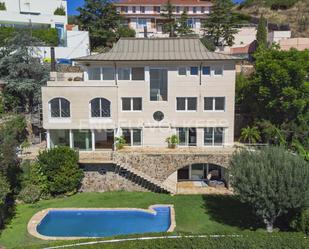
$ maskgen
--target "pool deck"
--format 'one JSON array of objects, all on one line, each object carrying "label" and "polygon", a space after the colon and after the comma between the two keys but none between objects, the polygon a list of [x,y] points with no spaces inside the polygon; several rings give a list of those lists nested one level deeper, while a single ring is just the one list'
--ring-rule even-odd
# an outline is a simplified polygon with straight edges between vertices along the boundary
[{"label": "pool deck", "polygon": [[66,210],[66,211],[70,210],[85,211],[113,211],[118,210],[123,211],[121,210],[134,211],[140,211],[155,214],[156,212],[153,208],[160,207],[169,207],[170,209],[170,226],[168,230],[167,229],[167,233],[173,232],[176,227],[176,223],[174,206],[172,205],[160,204],[156,204],[155,205],[151,205],[148,209],[134,208],[50,208],[40,211],[33,216],[28,223],[27,228],[29,234],[37,238],[44,240],[76,240],[80,239],[99,238],[105,238],[103,237],[58,237],[46,236],[42,235],[37,231],[37,227],[44,218],[48,213],[50,211]]}]

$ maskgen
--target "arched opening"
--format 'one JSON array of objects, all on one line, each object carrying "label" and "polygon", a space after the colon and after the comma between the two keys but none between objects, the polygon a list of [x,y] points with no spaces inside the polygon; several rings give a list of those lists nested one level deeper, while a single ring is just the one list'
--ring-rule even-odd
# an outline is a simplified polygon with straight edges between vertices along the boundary
[{"label": "arched opening", "polygon": [[111,116],[111,102],[108,100],[104,98],[95,98],[90,101],[91,113],[91,117],[96,118],[112,117]]},{"label": "arched opening", "polygon": [[195,188],[212,187],[218,189],[224,189],[228,188],[228,170],[222,166],[210,163],[195,163],[186,166],[177,170],[177,179],[178,187],[182,187],[194,189]]},{"label": "arched opening", "polygon": [[63,98],[54,98],[49,102],[50,116],[52,118],[69,118],[70,116],[70,103],[67,99]]}]

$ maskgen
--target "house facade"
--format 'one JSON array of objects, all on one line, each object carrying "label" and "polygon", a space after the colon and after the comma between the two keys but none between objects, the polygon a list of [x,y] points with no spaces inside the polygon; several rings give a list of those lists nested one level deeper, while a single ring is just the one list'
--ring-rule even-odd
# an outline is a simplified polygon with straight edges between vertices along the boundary
[{"label": "house facade", "polygon": [[[115,3],[118,12],[122,14],[125,19],[125,24],[127,25],[136,31],[136,37],[144,37],[146,29],[148,37],[162,37],[167,36],[163,29],[164,23],[166,22],[165,18],[161,16],[162,11],[163,13],[164,5],[168,2],[165,0],[157,0],[153,1],[143,0],[122,0]],[[211,1],[197,0],[170,0],[171,4],[175,7],[174,14],[176,19],[180,17],[184,10],[186,10],[188,17],[188,24],[196,34],[201,34],[202,23],[206,18],[210,11],[212,5]]]},{"label": "house facade", "polygon": [[[45,1],[37,0],[0,0],[0,2],[6,7],[2,10],[0,10],[0,27],[6,27],[40,29],[45,29],[54,28],[57,30],[59,43],[55,50],[56,59],[69,59],[77,57],[85,56],[90,54],[89,45],[89,35],[87,31],[79,31],[77,26],[68,25],[67,4],[67,0],[43,0]],[[38,50],[38,55],[43,59],[50,59],[50,47],[40,47]],[[58,8],[64,9],[64,15],[60,15],[55,13]]]},{"label": "house facade", "polygon": [[[180,138],[178,149],[194,149],[198,154],[202,150],[215,149],[217,154],[228,148],[232,148],[234,144],[234,109],[235,87],[235,58],[219,53],[209,52],[197,38],[158,38],[154,39],[134,38],[123,38],[114,46],[110,52],[88,56],[76,59],[76,63],[85,69],[83,81],[50,81],[42,90],[43,112],[43,126],[47,131],[47,144],[48,148],[60,145],[64,145],[77,149],[82,153],[100,152],[115,150],[115,142],[117,137],[124,136],[127,147],[136,150],[150,150],[163,151],[168,146],[166,139],[174,134]],[[193,171],[188,169],[180,173],[180,177],[189,178],[189,172]],[[202,178],[206,177],[202,168],[200,172]],[[192,150],[190,156],[194,154]]]}]

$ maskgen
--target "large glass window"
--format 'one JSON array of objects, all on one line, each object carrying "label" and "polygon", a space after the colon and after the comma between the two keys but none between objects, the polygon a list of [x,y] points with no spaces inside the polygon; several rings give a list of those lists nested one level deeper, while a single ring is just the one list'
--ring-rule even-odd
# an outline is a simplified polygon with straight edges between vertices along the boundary
[{"label": "large glass window", "polygon": [[96,117],[94,118],[101,117],[110,117],[111,115],[111,105],[110,101],[104,98],[96,98],[90,101],[91,108],[91,117]]},{"label": "large glass window", "polygon": [[50,117],[55,118],[69,118],[70,116],[70,102],[67,100],[63,98],[55,98],[50,101]]},{"label": "large glass window", "polygon": [[196,128],[177,128],[177,133],[180,141],[179,145],[182,146],[196,146],[197,138]]},{"label": "large glass window", "polygon": [[118,68],[118,80],[130,80],[130,68]]},{"label": "large glass window", "polygon": [[186,76],[187,74],[187,68],[185,67],[179,67],[178,70],[178,75],[181,76]]},{"label": "large glass window", "polygon": [[102,68],[103,78],[103,80],[114,80],[115,78],[115,72],[114,68]]},{"label": "large glass window", "polygon": [[209,111],[225,111],[225,97],[205,97],[204,100],[204,110]]},{"label": "large glass window", "polygon": [[140,129],[122,129],[122,133],[125,139],[127,147],[128,146],[141,146],[142,144],[142,130]]},{"label": "large glass window", "polygon": [[122,110],[125,111],[141,111],[142,109],[142,98],[122,98]]},{"label": "large glass window", "polygon": [[221,66],[218,66],[214,67],[214,75],[223,75],[223,67]]},{"label": "large glass window", "polygon": [[132,80],[140,81],[144,81],[145,79],[144,71],[144,67],[133,67],[132,70]]},{"label": "large glass window", "polygon": [[210,127],[204,129],[204,145],[209,146],[222,146],[224,142],[224,128],[220,127],[214,127],[216,128]]},{"label": "large glass window", "polygon": [[177,111],[196,111],[197,109],[197,98],[195,97],[186,97],[188,98],[181,97],[177,97],[176,99]]},{"label": "large glass window", "polygon": [[93,67],[95,68],[88,68],[88,79],[91,80],[101,80],[101,68],[97,67]]},{"label": "large glass window", "polygon": [[51,130],[49,131],[50,141],[50,147],[53,148],[57,146],[70,146],[70,131],[68,130]]},{"label": "large glass window", "polygon": [[211,70],[209,66],[206,66],[202,67],[202,74],[205,75],[210,75],[211,74]]},{"label": "large glass window", "polygon": [[150,69],[150,100],[153,101],[167,101],[168,97],[168,84],[167,73],[167,69]]},{"label": "large glass window", "polygon": [[92,134],[90,130],[73,130],[73,147],[76,149],[90,151],[88,150],[92,150]]}]

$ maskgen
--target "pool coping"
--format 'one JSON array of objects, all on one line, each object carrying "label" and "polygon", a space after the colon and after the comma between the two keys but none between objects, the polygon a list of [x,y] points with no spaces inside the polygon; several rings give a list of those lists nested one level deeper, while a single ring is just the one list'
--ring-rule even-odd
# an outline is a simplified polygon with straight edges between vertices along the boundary
[{"label": "pool coping", "polygon": [[37,238],[44,240],[69,240],[90,239],[94,239],[99,238],[103,239],[105,237],[64,237],[50,236],[46,236],[41,234],[37,231],[37,227],[40,223],[45,217],[48,213],[49,211],[66,210],[71,211],[69,210],[73,210],[100,211],[113,211],[117,210],[121,211],[125,210],[134,211],[138,211],[147,212],[153,214],[157,212],[153,208],[160,207],[169,207],[170,209],[170,226],[168,230],[165,232],[169,233],[174,231],[176,227],[176,223],[174,205],[166,204],[156,204],[148,207],[148,209],[136,208],[48,208],[40,211],[33,215],[31,219],[29,221],[27,225],[27,229],[29,234]]}]

